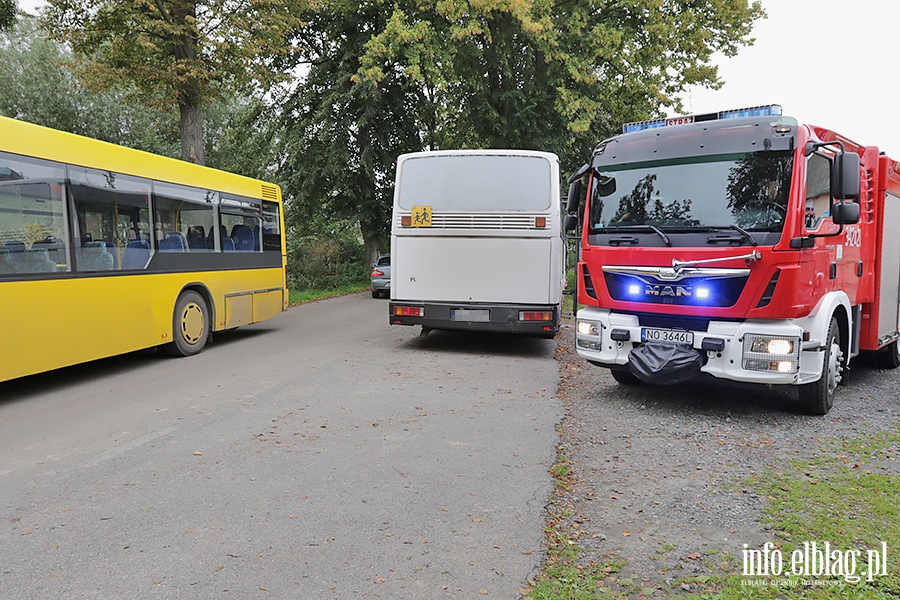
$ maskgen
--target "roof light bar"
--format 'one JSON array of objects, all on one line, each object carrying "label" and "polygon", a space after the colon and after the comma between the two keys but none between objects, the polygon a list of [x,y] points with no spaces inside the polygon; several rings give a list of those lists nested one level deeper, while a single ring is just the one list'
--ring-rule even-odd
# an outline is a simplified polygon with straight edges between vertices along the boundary
[{"label": "roof light bar", "polygon": [[670,118],[628,123],[623,126],[623,133],[627,133],[662,127],[682,125],[697,122],[726,119],[750,117],[782,116],[782,107],[777,104],[767,105],[735,109],[698,115],[679,116]]}]

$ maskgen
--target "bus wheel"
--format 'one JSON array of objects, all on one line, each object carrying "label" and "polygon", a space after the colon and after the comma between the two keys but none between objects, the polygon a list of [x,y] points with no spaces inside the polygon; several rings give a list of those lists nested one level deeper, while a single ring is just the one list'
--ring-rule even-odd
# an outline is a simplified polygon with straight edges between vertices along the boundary
[{"label": "bus wheel", "polygon": [[195,291],[187,290],[180,295],[175,305],[173,320],[173,341],[164,347],[171,356],[182,357],[194,355],[200,352],[205,346],[208,340],[210,331],[209,310],[205,301],[201,295]]},{"label": "bus wheel", "polygon": [[876,362],[879,367],[885,369],[894,369],[900,366],[900,343],[896,340],[891,343],[891,344],[875,353]]},{"label": "bus wheel", "polygon": [[840,335],[837,320],[832,318],[826,338],[824,353],[824,363],[822,375],[818,381],[799,386],[799,398],[804,408],[809,414],[818,415],[825,415],[832,408],[835,390],[841,381],[844,368],[844,354],[840,344]]}]

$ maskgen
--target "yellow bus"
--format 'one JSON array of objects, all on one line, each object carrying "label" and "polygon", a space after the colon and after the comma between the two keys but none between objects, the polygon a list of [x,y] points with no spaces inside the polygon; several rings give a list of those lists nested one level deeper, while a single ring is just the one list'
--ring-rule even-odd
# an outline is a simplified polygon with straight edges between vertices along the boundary
[{"label": "yellow bus", "polygon": [[177,357],[200,353],[214,332],[266,320],[287,308],[286,251],[280,187],[268,183],[15,120],[0,118],[0,381],[156,346]]}]

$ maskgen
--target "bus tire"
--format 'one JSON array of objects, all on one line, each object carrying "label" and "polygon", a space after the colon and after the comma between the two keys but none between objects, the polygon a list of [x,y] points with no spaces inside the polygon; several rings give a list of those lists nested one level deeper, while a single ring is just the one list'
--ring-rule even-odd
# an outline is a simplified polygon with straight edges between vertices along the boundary
[{"label": "bus tire", "polygon": [[833,405],[835,391],[841,380],[845,365],[845,358],[841,345],[840,332],[837,319],[833,317],[830,323],[825,341],[823,374],[818,381],[800,386],[798,390],[800,402],[807,413],[813,415],[826,415]]},{"label": "bus tire", "polygon": [[894,369],[900,366],[900,343],[896,340],[875,353],[876,362],[878,367],[885,369]]},{"label": "bus tire", "polygon": [[210,328],[209,309],[205,300],[200,294],[192,290],[186,290],[180,294],[176,303],[173,316],[173,341],[165,346],[165,350],[169,355],[177,357],[185,357],[197,354],[204,348],[209,338]]}]

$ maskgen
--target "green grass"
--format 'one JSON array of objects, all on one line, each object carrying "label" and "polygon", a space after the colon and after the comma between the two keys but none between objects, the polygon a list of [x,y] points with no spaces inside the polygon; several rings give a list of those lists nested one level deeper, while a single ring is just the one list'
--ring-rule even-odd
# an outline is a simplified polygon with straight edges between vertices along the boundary
[{"label": "green grass", "polygon": [[[708,563],[712,574],[679,579],[669,591],[622,586],[628,582],[620,579],[613,587],[605,577],[617,570],[615,564],[578,566],[579,549],[573,530],[567,534],[560,517],[548,527],[549,558],[537,583],[527,596],[534,600],[561,598],[580,600],[611,598],[693,598],[703,600],[798,600],[812,598],[826,600],[898,600],[900,593],[900,477],[887,472],[882,465],[900,459],[900,425],[891,431],[845,440],[835,440],[818,447],[811,457],[789,461],[738,483],[743,487],[750,487],[768,501],[759,519],[771,525],[773,543],[789,569],[792,552],[803,551],[804,542],[815,542],[820,550],[827,540],[832,551],[848,557],[850,551],[858,551],[855,575],[863,575],[867,568],[867,550],[881,550],[883,541],[887,544],[887,574],[854,582],[841,575],[761,577],[743,575],[742,556],[718,564]],[[571,485],[569,466],[562,460],[550,469],[560,491]],[[694,593],[684,593],[681,584],[689,584]]]},{"label": "green grass", "polygon": [[370,289],[371,285],[368,281],[364,283],[350,284],[331,290],[289,290],[289,305],[299,304],[329,298],[355,293]]},{"label": "green grass", "polygon": [[[867,551],[882,549],[882,541],[887,543],[887,575],[878,575],[870,582],[864,577],[857,583],[842,575],[755,577],[733,574],[713,583],[711,591],[693,597],[714,600],[733,600],[751,598],[788,600],[808,598],[835,599],[895,599],[900,597],[900,564],[897,559],[900,543],[900,477],[883,471],[878,462],[897,460],[900,449],[900,426],[893,431],[847,440],[833,441],[823,446],[810,458],[794,460],[744,481],[742,485],[751,487],[768,500],[761,519],[772,525],[773,541],[788,570],[793,551],[803,552],[805,542],[815,542],[820,551],[827,540],[835,556],[846,556],[857,551],[855,576],[867,570]],[[766,585],[748,585],[752,582]]]}]

